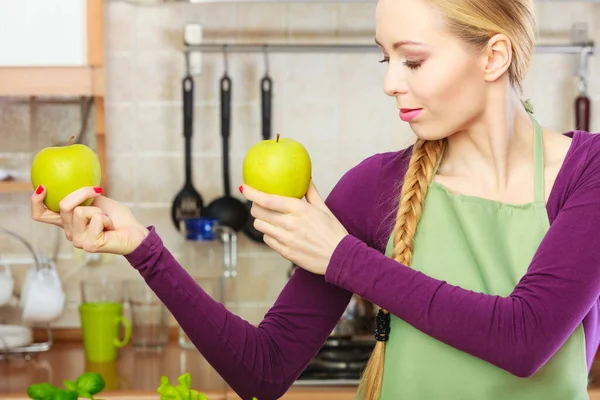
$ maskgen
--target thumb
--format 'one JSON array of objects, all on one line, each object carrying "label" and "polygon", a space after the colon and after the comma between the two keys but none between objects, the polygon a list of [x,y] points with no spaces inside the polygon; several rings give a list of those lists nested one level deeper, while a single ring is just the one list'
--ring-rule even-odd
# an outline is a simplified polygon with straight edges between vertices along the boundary
[{"label": "thumb", "polygon": [[315,185],[314,184],[313,180],[311,179],[307,192],[305,196],[308,203],[312,205],[322,209],[326,209],[327,208]]}]

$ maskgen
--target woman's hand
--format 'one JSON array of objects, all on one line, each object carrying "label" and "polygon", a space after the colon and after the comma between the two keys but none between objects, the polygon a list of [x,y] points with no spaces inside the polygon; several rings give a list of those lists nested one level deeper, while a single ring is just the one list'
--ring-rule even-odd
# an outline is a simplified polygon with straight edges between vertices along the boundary
[{"label": "woman's hand", "polygon": [[342,239],[349,233],[327,207],[311,181],[306,197],[306,202],[300,199],[291,198],[268,194],[258,191],[247,185],[242,185],[240,189],[247,200],[252,201],[251,215],[255,218],[254,227],[264,234],[264,242],[283,257],[291,261],[304,269],[316,274],[324,275],[333,253]]},{"label": "woman's hand", "polygon": [[[91,187],[85,187],[77,190],[65,197],[60,203],[60,212],[56,213],[46,208],[43,203],[46,193],[46,189],[41,186],[31,197],[31,208],[32,218],[36,221],[52,224],[62,228],[68,240],[76,247],[91,253],[110,253],[122,255],[127,255],[137,248],[149,232],[143,225],[138,222],[128,208],[113,200],[101,195],[101,190]],[[79,206],[87,199],[93,199],[92,206]]]}]

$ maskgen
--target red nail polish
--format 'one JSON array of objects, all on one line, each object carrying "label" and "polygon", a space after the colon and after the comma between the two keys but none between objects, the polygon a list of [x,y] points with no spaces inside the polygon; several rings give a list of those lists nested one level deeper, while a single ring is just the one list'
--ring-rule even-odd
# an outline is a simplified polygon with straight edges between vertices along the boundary
[{"label": "red nail polish", "polygon": [[240,184],[239,189],[240,193],[243,193],[243,186],[241,185]]},{"label": "red nail polish", "polygon": [[94,187],[94,191],[97,193],[102,193],[102,188],[98,187]]},{"label": "red nail polish", "polygon": [[36,190],[35,193],[39,195],[40,194],[43,192],[43,188],[42,185],[39,185]]}]

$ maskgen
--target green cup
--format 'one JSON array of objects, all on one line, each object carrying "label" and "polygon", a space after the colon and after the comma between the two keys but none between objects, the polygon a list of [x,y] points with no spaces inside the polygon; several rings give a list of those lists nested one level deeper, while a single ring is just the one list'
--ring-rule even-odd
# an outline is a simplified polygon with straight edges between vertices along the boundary
[{"label": "green cup", "polygon": [[[111,362],[117,360],[118,350],[123,347],[129,342],[131,335],[131,324],[129,320],[122,315],[122,304],[111,302],[97,302],[93,303],[83,303],[79,307],[85,354],[87,361],[96,363],[107,362]],[[119,339],[121,324],[125,327],[124,339]]]}]

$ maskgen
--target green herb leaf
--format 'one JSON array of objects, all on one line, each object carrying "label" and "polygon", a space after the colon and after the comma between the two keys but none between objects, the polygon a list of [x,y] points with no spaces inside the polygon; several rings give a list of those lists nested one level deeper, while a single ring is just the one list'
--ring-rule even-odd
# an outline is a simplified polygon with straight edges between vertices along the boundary
[{"label": "green herb leaf", "polygon": [[63,383],[65,387],[66,388],[70,391],[77,392],[77,387],[76,382],[75,382],[71,380],[65,380]]},{"label": "green herb leaf", "polygon": [[178,390],[170,383],[169,378],[165,376],[161,376],[160,381],[160,385],[158,389],[157,388],[157,393],[161,395],[159,400],[183,400]]},{"label": "green herb leaf", "polygon": [[51,398],[51,400],[76,400],[79,398],[78,397],[77,393],[63,389],[57,389],[53,394]]},{"label": "green herb leaf", "polygon": [[59,389],[51,384],[43,382],[45,383],[31,384],[27,390],[27,394],[31,399],[36,400],[52,400],[52,395]]},{"label": "green herb leaf", "polygon": [[178,381],[179,383],[175,388],[179,393],[181,397],[182,400],[190,400],[191,392],[191,377],[190,373],[185,373],[178,377]]},{"label": "green herb leaf", "polygon": [[79,376],[76,382],[76,391],[79,396],[80,397],[92,399],[94,395],[100,393],[105,387],[105,382],[101,375],[97,373],[90,372],[86,372]]}]

